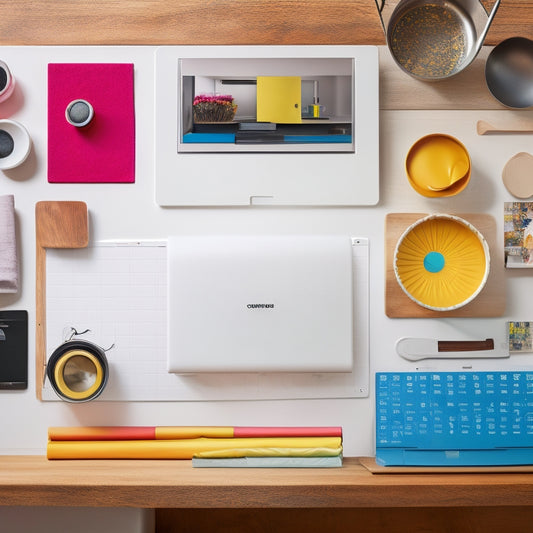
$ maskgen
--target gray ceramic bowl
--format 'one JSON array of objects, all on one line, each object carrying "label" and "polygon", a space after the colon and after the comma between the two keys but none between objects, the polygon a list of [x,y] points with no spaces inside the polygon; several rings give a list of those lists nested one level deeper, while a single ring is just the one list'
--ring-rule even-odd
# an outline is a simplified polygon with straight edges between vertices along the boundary
[{"label": "gray ceramic bowl", "polygon": [[31,139],[29,134],[25,127],[17,121],[6,119],[0,120],[0,169],[3,170],[11,169],[18,166],[24,162],[30,153],[31,147]]},{"label": "gray ceramic bowl", "polygon": [[513,37],[503,41],[492,50],[487,59],[485,67],[485,75],[487,86],[494,97],[507,107],[516,108],[525,108],[533,106],[533,40],[521,37]]}]

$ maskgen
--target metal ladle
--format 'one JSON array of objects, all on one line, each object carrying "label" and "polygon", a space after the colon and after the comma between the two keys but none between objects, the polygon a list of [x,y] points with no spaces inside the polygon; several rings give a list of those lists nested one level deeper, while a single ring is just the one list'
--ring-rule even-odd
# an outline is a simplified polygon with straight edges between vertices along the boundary
[{"label": "metal ladle", "polygon": [[503,41],[493,49],[486,60],[485,75],[487,86],[494,97],[504,105],[513,108],[525,108],[533,106],[533,40],[521,37],[513,37]]}]

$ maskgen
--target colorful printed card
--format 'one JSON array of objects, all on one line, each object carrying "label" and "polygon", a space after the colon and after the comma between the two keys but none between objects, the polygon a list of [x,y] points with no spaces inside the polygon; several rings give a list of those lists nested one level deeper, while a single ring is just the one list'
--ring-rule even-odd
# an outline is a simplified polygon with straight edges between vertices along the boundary
[{"label": "colorful printed card", "polygon": [[505,264],[506,268],[529,268],[533,267],[533,202],[505,202],[504,207],[504,242]]},{"label": "colorful printed card", "polygon": [[533,352],[533,322],[526,322],[510,321],[508,324],[509,352],[512,353],[529,352]]},{"label": "colorful printed card", "polygon": [[[135,125],[133,64],[77,64],[53,64],[48,64],[48,181],[52,183],[87,183],[122,182],[131,183],[135,181]],[[94,110],[94,117],[88,125],[78,128],[67,122],[65,112],[69,103],[78,99],[83,99],[90,103]]]}]

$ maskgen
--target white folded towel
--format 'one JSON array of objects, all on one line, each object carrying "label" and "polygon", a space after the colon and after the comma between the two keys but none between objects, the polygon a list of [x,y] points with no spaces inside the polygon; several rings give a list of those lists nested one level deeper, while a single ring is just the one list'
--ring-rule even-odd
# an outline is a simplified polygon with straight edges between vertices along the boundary
[{"label": "white folded towel", "polygon": [[14,293],[18,292],[19,274],[15,221],[14,199],[14,195],[4,195],[0,197],[0,293]]}]

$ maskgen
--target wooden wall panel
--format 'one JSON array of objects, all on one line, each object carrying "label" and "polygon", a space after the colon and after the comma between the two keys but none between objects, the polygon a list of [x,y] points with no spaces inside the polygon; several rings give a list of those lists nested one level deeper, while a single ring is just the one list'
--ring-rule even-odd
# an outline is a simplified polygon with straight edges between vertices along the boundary
[{"label": "wooden wall panel", "polygon": [[[374,0],[147,0],[48,0],[44,1],[26,0],[0,0],[0,44],[9,45],[47,44],[54,45],[125,44],[384,44],[385,40]],[[533,0],[503,0],[485,44],[496,44],[505,38],[518,35],[533,37]],[[493,0],[484,0],[489,9]]]}]

